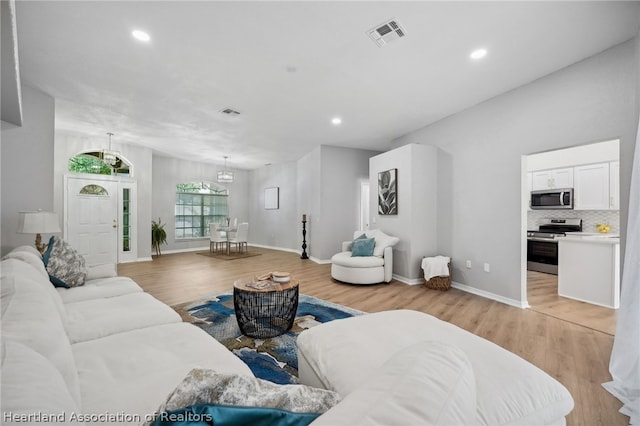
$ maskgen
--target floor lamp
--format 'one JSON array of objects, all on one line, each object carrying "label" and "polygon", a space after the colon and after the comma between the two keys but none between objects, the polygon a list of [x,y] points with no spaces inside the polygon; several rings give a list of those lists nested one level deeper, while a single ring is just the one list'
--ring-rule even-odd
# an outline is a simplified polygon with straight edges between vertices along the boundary
[{"label": "floor lamp", "polygon": [[39,210],[37,211],[33,211],[19,212],[18,225],[17,233],[30,234],[36,234],[35,245],[37,250],[42,254],[46,248],[47,244],[43,244],[41,234],[43,233],[48,234],[61,232],[58,220],[58,216],[56,213]]}]

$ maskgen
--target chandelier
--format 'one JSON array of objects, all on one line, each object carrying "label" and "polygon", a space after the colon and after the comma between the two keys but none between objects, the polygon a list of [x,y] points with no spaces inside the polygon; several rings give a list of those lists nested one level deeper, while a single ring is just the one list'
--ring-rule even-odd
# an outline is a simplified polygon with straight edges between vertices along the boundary
[{"label": "chandelier", "polygon": [[234,175],[233,171],[228,170],[227,167],[227,156],[224,156],[225,162],[225,166],[223,170],[217,172],[217,181],[220,183],[230,183],[234,182]]},{"label": "chandelier", "polygon": [[109,149],[103,149],[100,154],[100,159],[106,164],[112,167],[115,166],[118,160],[119,152],[111,150],[111,138],[114,134],[110,132],[106,132],[109,138]]}]

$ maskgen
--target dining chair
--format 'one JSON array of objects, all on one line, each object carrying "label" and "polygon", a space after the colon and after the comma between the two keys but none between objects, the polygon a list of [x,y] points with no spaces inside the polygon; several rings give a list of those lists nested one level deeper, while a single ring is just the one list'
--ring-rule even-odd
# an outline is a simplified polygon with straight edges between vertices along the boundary
[{"label": "dining chair", "polygon": [[210,252],[214,252],[218,249],[218,245],[221,244],[227,248],[228,241],[226,237],[222,235],[220,229],[220,225],[215,223],[209,223],[210,235]]},{"label": "dining chair", "polygon": [[230,223],[228,228],[227,235],[228,239],[232,239],[236,238],[238,225],[238,219],[236,216]]},{"label": "dining chair", "polygon": [[248,243],[247,241],[249,224],[247,222],[243,222],[238,225],[236,236],[228,241],[230,251],[230,245],[235,244],[238,252],[242,252],[242,247],[244,244],[245,250],[248,250]]}]

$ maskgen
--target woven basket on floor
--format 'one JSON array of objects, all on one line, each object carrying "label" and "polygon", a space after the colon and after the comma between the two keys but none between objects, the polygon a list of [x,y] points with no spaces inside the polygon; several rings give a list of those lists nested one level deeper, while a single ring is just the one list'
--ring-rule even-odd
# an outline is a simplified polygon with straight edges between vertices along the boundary
[{"label": "woven basket on floor", "polygon": [[452,264],[448,263],[449,272],[449,276],[437,276],[425,281],[425,284],[427,288],[446,291],[450,288],[451,284],[451,265]]}]

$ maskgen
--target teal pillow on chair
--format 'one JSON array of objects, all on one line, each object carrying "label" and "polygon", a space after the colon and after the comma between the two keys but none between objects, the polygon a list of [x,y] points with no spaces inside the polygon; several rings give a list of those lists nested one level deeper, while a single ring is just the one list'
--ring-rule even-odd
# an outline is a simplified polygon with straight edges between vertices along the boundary
[{"label": "teal pillow on chair", "polygon": [[352,257],[359,257],[372,256],[374,251],[375,243],[375,238],[361,238],[363,239],[358,238],[358,239],[354,240],[352,246]]}]

